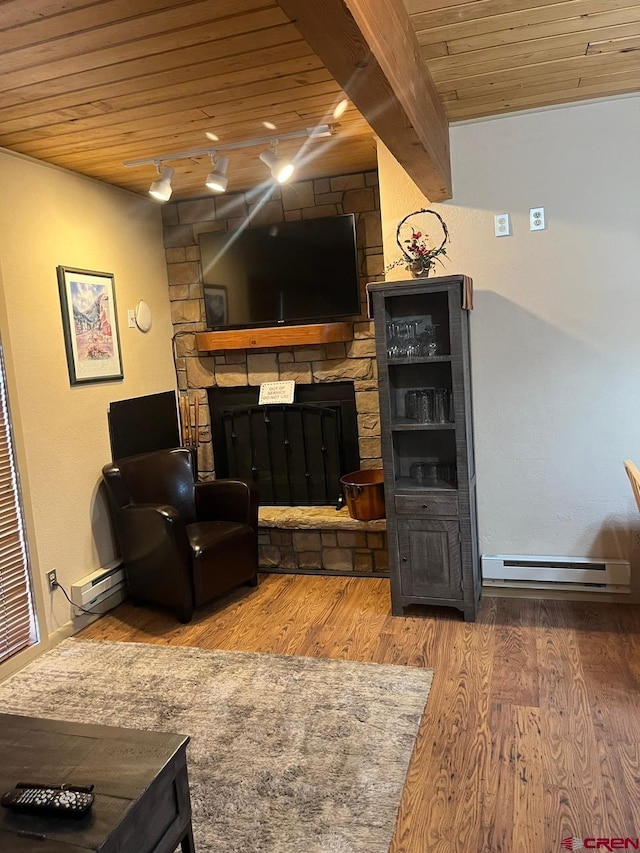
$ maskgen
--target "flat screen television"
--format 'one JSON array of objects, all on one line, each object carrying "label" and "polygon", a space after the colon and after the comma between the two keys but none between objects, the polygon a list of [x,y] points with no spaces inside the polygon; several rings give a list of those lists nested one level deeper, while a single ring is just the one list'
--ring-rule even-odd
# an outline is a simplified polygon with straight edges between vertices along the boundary
[{"label": "flat screen television", "polygon": [[130,456],[162,449],[176,447],[181,444],[180,438],[175,390],[155,394],[111,402],[108,411],[108,422],[112,456],[113,461]]},{"label": "flat screen television", "polygon": [[227,232],[212,232],[199,234],[207,325],[212,330],[320,322],[360,314],[358,267],[354,214],[347,215],[279,223]]}]

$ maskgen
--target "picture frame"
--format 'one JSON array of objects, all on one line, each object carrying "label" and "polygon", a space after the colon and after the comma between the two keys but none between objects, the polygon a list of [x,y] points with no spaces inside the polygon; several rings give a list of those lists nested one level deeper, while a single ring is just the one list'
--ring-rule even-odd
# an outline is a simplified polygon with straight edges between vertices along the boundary
[{"label": "picture frame", "polygon": [[75,385],[123,379],[123,374],[117,316],[114,277],[112,273],[93,271],[58,265],[57,273],[61,305],[63,329],[70,384]]},{"label": "picture frame", "polygon": [[203,288],[204,292],[205,310],[205,314],[208,328],[227,325],[228,319],[227,286],[219,285],[204,284]]}]

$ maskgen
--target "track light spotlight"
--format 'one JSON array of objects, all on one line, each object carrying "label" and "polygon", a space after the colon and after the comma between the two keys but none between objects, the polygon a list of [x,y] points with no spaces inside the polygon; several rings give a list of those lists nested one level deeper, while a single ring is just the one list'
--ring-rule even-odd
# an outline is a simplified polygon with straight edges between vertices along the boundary
[{"label": "track light spotlight", "polygon": [[332,114],[334,119],[338,119],[344,114],[346,110],[349,105],[348,99],[343,99],[336,105],[334,109]]},{"label": "track light spotlight", "polygon": [[168,201],[172,193],[171,181],[175,171],[171,166],[164,166],[160,172],[160,165],[158,162],[156,166],[159,174],[159,178],[153,182],[149,190],[149,194],[158,201],[164,202]]},{"label": "track light spotlight", "polygon": [[222,193],[226,191],[228,183],[227,173],[228,163],[228,158],[223,155],[216,157],[212,156],[212,163],[214,167],[207,177],[205,183],[208,188],[215,192]]},{"label": "track light spotlight", "polygon": [[266,150],[260,153],[259,158],[270,168],[272,177],[280,183],[285,183],[293,174],[295,167],[291,161],[283,158],[279,158],[273,150]]}]

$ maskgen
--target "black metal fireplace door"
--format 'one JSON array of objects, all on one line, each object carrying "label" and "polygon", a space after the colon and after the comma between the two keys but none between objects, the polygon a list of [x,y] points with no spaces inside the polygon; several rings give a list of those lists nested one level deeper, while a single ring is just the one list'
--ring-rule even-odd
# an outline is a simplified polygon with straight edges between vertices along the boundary
[{"label": "black metal fireplace door", "polygon": [[322,505],[334,503],[340,493],[340,477],[342,472],[340,410],[307,404],[238,407],[222,417],[227,466],[226,476],[249,480],[257,483],[261,504],[297,505],[301,504]]}]

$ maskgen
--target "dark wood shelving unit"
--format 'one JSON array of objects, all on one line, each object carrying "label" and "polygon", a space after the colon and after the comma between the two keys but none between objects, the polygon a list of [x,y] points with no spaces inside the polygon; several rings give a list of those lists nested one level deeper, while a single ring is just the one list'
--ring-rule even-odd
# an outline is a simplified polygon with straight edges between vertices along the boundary
[{"label": "dark wood shelving unit", "polygon": [[198,351],[207,352],[224,350],[281,347],[297,345],[309,345],[348,341],[353,338],[353,324],[348,322],[283,326],[233,330],[196,332],[195,338]]},{"label": "dark wood shelving unit", "polygon": [[[480,576],[477,532],[469,338],[469,312],[461,307],[463,294],[470,283],[463,275],[438,278],[371,284],[367,287],[372,298],[376,332],[376,355],[378,364],[386,508],[393,615],[402,615],[409,605],[438,605],[458,608],[463,612],[465,620],[474,621],[480,590]],[[387,322],[416,323],[416,328],[436,325],[439,353],[433,356],[404,358],[387,357]],[[407,391],[423,388],[443,388],[448,390],[455,422],[434,423],[411,420],[406,417]],[[452,473],[446,478],[429,482],[414,480],[414,465],[421,462],[438,465]]]},{"label": "dark wood shelving unit", "polygon": [[406,365],[421,364],[443,362],[451,362],[451,355],[442,355],[440,356],[432,356],[416,357],[397,359],[399,358],[388,359],[388,365]]},{"label": "dark wood shelving unit", "polygon": [[411,421],[402,422],[400,421],[394,421],[390,427],[392,431],[426,431],[449,430],[455,430],[455,423],[434,423]]}]

